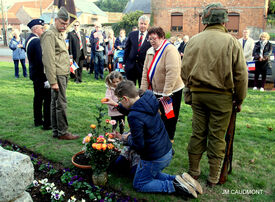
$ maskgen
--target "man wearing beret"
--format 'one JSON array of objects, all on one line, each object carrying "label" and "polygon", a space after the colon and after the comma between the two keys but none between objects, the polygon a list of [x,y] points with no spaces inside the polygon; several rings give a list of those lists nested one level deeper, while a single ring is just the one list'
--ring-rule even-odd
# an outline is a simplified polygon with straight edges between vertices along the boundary
[{"label": "man wearing beret", "polygon": [[61,7],[55,19],[55,25],[50,27],[41,37],[42,59],[45,69],[46,75],[51,87],[51,117],[53,132],[53,137],[60,139],[67,140],[71,140],[79,138],[79,136],[71,134],[68,130],[68,124],[66,111],[67,107],[66,91],[68,80],[68,76],[70,72],[70,60],[68,51],[65,40],[64,34],[69,24],[70,19],[68,11],[63,7]]},{"label": "man wearing beret", "polygon": [[[44,72],[44,67],[42,61],[42,52],[40,44],[40,37],[44,32],[43,28],[44,24],[44,21],[40,19],[34,19],[26,25],[30,28],[32,32],[26,41],[26,50],[29,62],[29,70],[30,78],[33,82],[34,90],[33,109],[34,117],[34,122],[35,126],[43,125],[43,130],[50,130],[51,128],[50,110],[51,96],[50,86],[48,81]],[[43,107],[43,120],[42,117],[42,105]]]}]

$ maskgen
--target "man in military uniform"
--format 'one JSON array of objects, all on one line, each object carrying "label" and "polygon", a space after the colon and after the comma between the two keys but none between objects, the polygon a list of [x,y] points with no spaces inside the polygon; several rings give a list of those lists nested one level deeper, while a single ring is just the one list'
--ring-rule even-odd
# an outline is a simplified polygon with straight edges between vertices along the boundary
[{"label": "man in military uniform", "polygon": [[242,48],[239,42],[234,37],[230,35],[224,25],[228,20],[228,14],[226,9],[219,3],[211,3],[203,11],[202,20],[206,27],[204,31],[192,37],[188,43],[183,56],[182,71],[181,75],[185,84],[190,90],[192,94],[192,105],[193,114],[192,127],[192,135],[188,146],[189,162],[189,172],[196,180],[200,174],[200,167],[199,165],[203,152],[207,151],[208,161],[210,167],[207,185],[211,187],[218,183],[222,163],[225,153],[225,136],[234,104],[240,112],[242,102],[246,96],[248,75],[247,74],[246,64]]},{"label": "man in military uniform", "polygon": [[[43,130],[50,130],[51,128],[50,110],[51,96],[50,86],[48,81],[44,72],[44,67],[42,61],[42,52],[40,44],[40,38],[44,31],[43,29],[44,21],[40,19],[32,19],[27,25],[31,30],[32,32],[26,41],[26,50],[28,58],[29,64],[30,78],[33,82],[34,90],[33,109],[34,117],[34,122],[35,126],[43,125]],[[42,105],[43,107],[43,120],[42,117]]]},{"label": "man in military uniform", "polygon": [[55,19],[55,25],[50,27],[41,37],[42,59],[45,69],[46,75],[51,87],[51,94],[52,98],[51,103],[51,116],[53,132],[53,137],[66,140],[70,140],[79,138],[79,136],[71,134],[67,131],[68,127],[68,123],[67,119],[66,110],[67,106],[66,91],[68,81],[68,77],[70,70],[70,60],[68,51],[64,37],[64,32],[65,32],[70,20],[68,11],[63,7],[61,7]]}]

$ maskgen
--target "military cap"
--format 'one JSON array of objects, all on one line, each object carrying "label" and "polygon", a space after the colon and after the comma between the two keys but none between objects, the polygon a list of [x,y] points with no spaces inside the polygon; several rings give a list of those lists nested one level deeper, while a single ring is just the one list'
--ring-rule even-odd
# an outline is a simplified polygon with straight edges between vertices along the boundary
[{"label": "military cap", "polygon": [[64,21],[68,21],[70,17],[68,12],[65,7],[62,6],[58,12],[57,15],[58,18],[64,20]]},{"label": "military cap", "polygon": [[204,24],[217,24],[221,23],[228,22],[228,12],[226,8],[225,9],[221,3],[212,3],[208,5],[207,5],[203,11],[202,18],[203,25]]},{"label": "military cap", "polygon": [[30,29],[34,26],[36,25],[40,25],[44,26],[44,20],[40,19],[34,19],[30,21],[27,25]]}]

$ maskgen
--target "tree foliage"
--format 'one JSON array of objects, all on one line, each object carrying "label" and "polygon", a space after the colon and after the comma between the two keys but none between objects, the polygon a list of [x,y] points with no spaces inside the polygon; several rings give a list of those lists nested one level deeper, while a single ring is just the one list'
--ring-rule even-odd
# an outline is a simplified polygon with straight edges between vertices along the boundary
[{"label": "tree foliage", "polygon": [[119,22],[113,25],[112,28],[114,30],[116,37],[118,34],[120,29],[125,29],[128,36],[129,31],[130,33],[131,31],[133,26],[138,26],[138,18],[144,13],[141,11],[134,11],[136,12],[132,12],[123,16],[122,21]]},{"label": "tree foliage", "polygon": [[270,0],[269,5],[269,13],[271,14],[275,14],[275,0]]},{"label": "tree foliage", "polygon": [[100,0],[94,3],[102,10],[106,12],[123,12],[124,9],[128,1],[129,0]]}]

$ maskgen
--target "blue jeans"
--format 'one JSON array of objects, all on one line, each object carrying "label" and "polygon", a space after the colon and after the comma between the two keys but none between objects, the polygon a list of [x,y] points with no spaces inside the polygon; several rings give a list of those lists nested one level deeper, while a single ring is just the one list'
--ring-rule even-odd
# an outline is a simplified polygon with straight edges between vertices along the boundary
[{"label": "blue jeans", "polygon": [[175,189],[173,183],[175,176],[160,172],[164,169],[164,168],[168,166],[172,158],[172,148],[169,152],[160,158],[155,160],[151,161],[140,160],[139,164],[138,165],[136,173],[134,178],[133,185],[136,190],[140,192],[163,192],[170,193],[175,192]]},{"label": "blue jeans", "polygon": [[102,80],[104,77],[103,73],[104,67],[104,56],[103,51],[95,51],[94,54],[94,66],[95,74],[95,78],[98,79],[98,74]]},{"label": "blue jeans", "polygon": [[[19,78],[19,60],[14,60],[15,70],[15,77]],[[26,77],[27,77],[27,71],[25,63],[25,59],[20,59],[20,62],[22,66],[23,72],[23,76]]]}]

